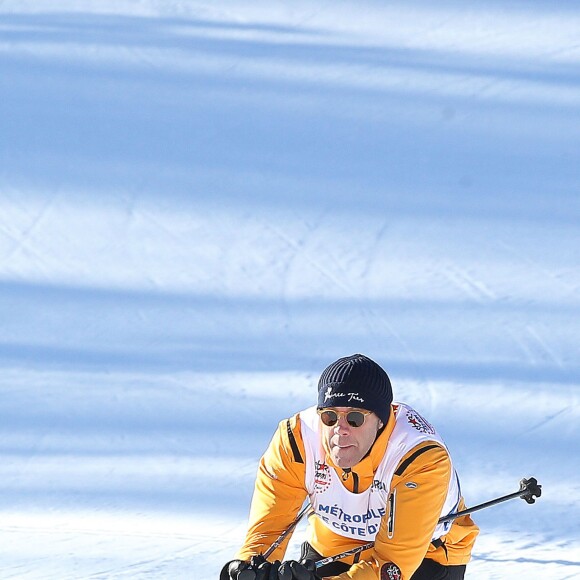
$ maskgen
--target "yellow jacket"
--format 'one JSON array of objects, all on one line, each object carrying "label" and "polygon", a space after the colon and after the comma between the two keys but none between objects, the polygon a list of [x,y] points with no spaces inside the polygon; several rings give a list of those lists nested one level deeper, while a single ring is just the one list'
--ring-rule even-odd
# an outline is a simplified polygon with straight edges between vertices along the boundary
[{"label": "yellow jacket", "polygon": [[[380,568],[385,563],[393,561],[401,570],[403,580],[409,579],[426,556],[444,565],[460,565],[469,562],[472,546],[479,531],[469,515],[456,519],[446,535],[441,538],[443,545],[436,547],[430,542],[444,503],[451,474],[451,463],[447,450],[442,446],[426,442],[418,445],[405,455],[399,465],[406,468],[398,469],[391,482],[390,492],[396,490],[396,523],[393,534],[387,534],[388,512],[383,519],[375,540],[374,548],[342,560],[353,564],[350,570],[334,578],[342,580],[377,580],[380,576]],[[235,558],[246,560],[257,554],[264,553],[295,518],[307,495],[305,484],[305,451],[301,433],[299,414],[281,422],[268,448],[260,461],[250,512],[249,525],[245,541]],[[388,422],[365,458],[347,473],[333,464],[327,449],[327,464],[341,476],[344,485],[352,492],[362,492],[372,485],[376,470],[388,448],[388,442],[395,425],[395,419],[393,411]],[[307,539],[314,549],[325,557],[335,555],[364,543],[335,533],[322,523],[318,517],[312,516],[309,523]],[[269,560],[283,559],[289,537],[270,556]],[[431,447],[422,453],[415,453],[425,447]],[[462,500],[458,510],[465,509]]]}]

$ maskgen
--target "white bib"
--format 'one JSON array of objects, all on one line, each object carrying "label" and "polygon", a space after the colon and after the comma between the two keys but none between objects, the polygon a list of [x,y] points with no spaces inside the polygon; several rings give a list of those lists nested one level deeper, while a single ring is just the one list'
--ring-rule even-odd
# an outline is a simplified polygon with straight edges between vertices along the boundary
[{"label": "white bib", "polygon": [[[402,403],[395,403],[393,407],[396,423],[388,443],[386,452],[376,471],[372,485],[365,491],[355,494],[346,489],[335,470],[327,464],[320,434],[320,420],[315,406],[300,412],[301,431],[306,453],[306,476],[305,483],[314,512],[329,529],[342,536],[366,542],[374,541],[382,519],[386,515],[392,477],[404,456],[419,444],[425,441],[433,441],[445,447],[441,438],[430,424],[412,408]],[[460,491],[457,477],[453,468],[447,497],[440,516],[447,515],[456,511],[460,498]],[[437,525],[432,539],[437,539],[446,533],[451,523]]]}]

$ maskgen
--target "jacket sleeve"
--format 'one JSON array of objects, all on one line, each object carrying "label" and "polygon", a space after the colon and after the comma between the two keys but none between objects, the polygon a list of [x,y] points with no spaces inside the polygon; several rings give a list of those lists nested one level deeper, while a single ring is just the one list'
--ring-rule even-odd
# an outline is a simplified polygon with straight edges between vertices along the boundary
[{"label": "jacket sleeve", "polygon": [[[426,555],[446,497],[451,474],[451,463],[447,452],[442,446],[426,443],[416,448],[402,460],[392,480],[387,511],[383,519],[375,540],[375,546],[370,558],[352,566],[348,571],[334,578],[341,580],[378,580],[381,576],[380,572],[382,567],[394,563],[400,568],[403,580],[409,580]],[[425,447],[431,447],[410,462],[405,461]]]},{"label": "jacket sleeve", "polygon": [[[293,522],[307,495],[304,482],[305,477],[304,448],[300,431],[300,421],[297,415],[281,422],[259,464],[250,511],[248,529],[244,543],[236,555],[237,559],[248,560],[254,555],[263,553],[277,540],[279,536]],[[290,536],[267,558],[271,561],[283,558]]]}]

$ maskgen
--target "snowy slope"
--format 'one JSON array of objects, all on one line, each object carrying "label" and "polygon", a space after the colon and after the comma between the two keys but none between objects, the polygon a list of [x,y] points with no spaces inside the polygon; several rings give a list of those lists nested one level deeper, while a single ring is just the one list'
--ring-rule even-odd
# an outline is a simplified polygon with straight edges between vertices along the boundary
[{"label": "snowy slope", "polygon": [[420,409],[441,431],[454,455],[468,506],[517,490],[521,477],[537,476],[545,492],[535,506],[516,500],[477,514],[482,531],[468,574],[470,579],[579,578],[580,308],[580,67],[580,5],[576,2],[363,2],[126,0],[2,0],[0,14],[0,579],[122,579],[127,578],[213,579],[242,542],[256,464],[279,420],[312,403],[319,372],[337,357],[360,351],[378,360],[391,375],[396,397]]}]

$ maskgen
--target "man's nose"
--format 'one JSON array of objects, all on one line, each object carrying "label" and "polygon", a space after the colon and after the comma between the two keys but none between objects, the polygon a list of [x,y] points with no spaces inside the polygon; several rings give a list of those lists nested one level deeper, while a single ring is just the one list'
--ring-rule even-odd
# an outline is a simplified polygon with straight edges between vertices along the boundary
[{"label": "man's nose", "polygon": [[334,428],[336,433],[343,433],[348,431],[349,432],[351,428],[345,416],[339,416],[336,424]]}]

